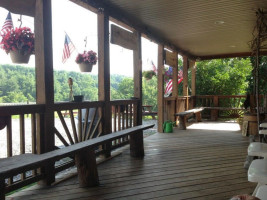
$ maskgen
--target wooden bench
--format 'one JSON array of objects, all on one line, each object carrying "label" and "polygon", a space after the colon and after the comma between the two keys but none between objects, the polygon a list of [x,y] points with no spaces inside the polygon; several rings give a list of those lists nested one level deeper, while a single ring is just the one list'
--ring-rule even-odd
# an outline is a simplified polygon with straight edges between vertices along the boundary
[{"label": "wooden bench", "polygon": [[155,117],[157,114],[157,112],[152,112],[152,106],[150,105],[143,105],[142,108],[142,116],[152,116],[152,120],[153,118],[155,121],[156,118]]},{"label": "wooden bench", "polygon": [[29,170],[35,169],[39,167],[43,167],[47,166],[47,163],[52,163],[60,159],[74,155],[77,168],[79,181],[80,186],[85,187],[95,186],[99,185],[98,172],[97,173],[96,159],[95,155],[94,148],[100,145],[105,144],[114,140],[120,138],[124,136],[131,135],[130,142],[130,150],[132,156],[144,156],[143,135],[139,132],[147,129],[151,128],[155,125],[153,124],[149,125],[141,125],[130,128],[92,139],[59,149],[49,152],[42,154],[24,154],[2,159],[0,159],[0,198],[1,200],[5,199],[5,179],[11,177]]},{"label": "wooden bench", "polygon": [[206,108],[197,108],[193,109],[182,112],[174,114],[177,117],[179,117],[179,125],[181,129],[186,130],[187,116],[192,115],[190,114],[195,114],[196,120],[198,122],[202,121],[201,112]]}]

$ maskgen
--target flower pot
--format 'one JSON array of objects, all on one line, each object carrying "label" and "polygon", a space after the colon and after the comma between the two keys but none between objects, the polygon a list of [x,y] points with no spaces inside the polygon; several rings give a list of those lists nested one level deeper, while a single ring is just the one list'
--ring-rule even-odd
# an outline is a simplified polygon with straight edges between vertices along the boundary
[{"label": "flower pot", "polygon": [[23,54],[21,54],[17,51],[10,51],[10,56],[13,63],[17,63],[19,64],[26,63],[26,65],[29,61],[30,55],[32,54],[21,55]]},{"label": "flower pot", "polygon": [[81,95],[75,95],[74,98],[74,102],[82,102],[83,101],[83,97],[85,96]]},{"label": "flower pot", "polygon": [[79,65],[81,73],[82,72],[91,72],[92,70],[93,65],[88,63],[80,63]]}]

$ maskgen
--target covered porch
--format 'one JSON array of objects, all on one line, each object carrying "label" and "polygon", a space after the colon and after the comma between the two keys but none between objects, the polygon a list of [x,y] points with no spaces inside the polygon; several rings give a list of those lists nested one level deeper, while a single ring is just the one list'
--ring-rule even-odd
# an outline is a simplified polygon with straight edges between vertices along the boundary
[{"label": "covered porch", "polygon": [[[219,7],[216,2],[201,1],[197,6],[195,1],[152,1],[126,1],[70,0],[74,3],[96,14],[97,22],[98,60],[98,101],[70,102],[56,102],[54,97],[53,60],[52,0],[1,0],[0,5],[14,13],[29,15],[34,18],[35,43],[36,101],[34,105],[0,106],[1,127],[5,132],[6,153],[4,160],[12,161],[27,154],[34,157],[66,151],[64,155],[50,157],[49,162],[42,161],[29,164],[28,168],[21,170],[21,165],[17,174],[11,169],[8,173],[3,173],[5,166],[1,165],[3,175],[0,179],[0,198],[5,199],[5,195],[30,184],[40,183],[25,190],[6,197],[11,199],[141,199],[226,199],[236,194],[252,192],[256,185],[247,181],[247,173],[243,166],[247,153],[248,141],[238,130],[237,124],[218,122],[201,122],[188,127],[186,131],[176,129],[174,134],[162,134],[164,121],[174,119],[174,113],[200,106],[214,107],[221,106],[220,99],[232,99],[230,108],[239,109],[245,97],[241,95],[226,97],[197,96],[196,85],[197,61],[211,59],[251,56],[251,50],[247,44],[252,38],[252,32],[256,20],[255,9],[263,9],[267,1],[249,1],[245,3],[234,1],[222,1]],[[119,138],[114,136],[118,132],[142,125],[142,36],[157,44],[157,87],[158,133],[143,140],[143,129],[136,130]],[[110,43],[132,50],[134,92],[131,99],[123,100],[112,100],[110,84]],[[57,173],[79,164],[77,157],[83,157],[82,161],[89,163],[99,155],[110,161],[97,165],[100,186],[94,187],[79,187],[77,177],[58,184]],[[171,97],[164,98],[164,64],[173,67],[173,92]],[[178,96],[178,54],[183,56],[183,96]],[[71,149],[109,136],[110,139],[96,146],[85,146],[70,153]],[[115,150],[129,144],[132,146],[111,160]],[[13,137],[19,138],[20,149],[14,154]],[[191,69],[192,76],[192,91],[189,97],[188,73]],[[85,177],[86,181],[95,180],[93,186],[98,185],[98,175]],[[30,116],[30,129],[25,128],[25,114]],[[94,170],[90,171],[90,167],[86,168],[80,176],[89,174],[97,168],[94,162]],[[222,114],[216,111],[209,114],[216,119]],[[19,125],[15,127],[11,125],[15,118],[19,118]],[[25,138],[30,138],[30,148],[26,149]],[[93,117],[90,125],[88,118],[93,109]],[[64,113],[69,113],[70,118],[64,118]],[[63,162],[58,165],[54,164],[63,158]],[[85,111],[85,120],[82,119],[82,111]],[[267,54],[263,48],[260,55]],[[13,179],[18,173],[19,179]],[[65,175],[72,175],[69,170]],[[110,25],[111,21],[118,25]],[[236,98],[238,103],[234,104]]]},{"label": "covered porch", "polygon": [[144,159],[132,158],[129,155],[129,148],[123,149],[121,154],[118,155],[111,160],[103,163],[98,166],[100,182],[100,186],[92,188],[80,188],[77,177],[76,176],[66,181],[45,188],[37,185],[9,196],[6,198],[15,200],[20,199],[98,199],[177,199],[196,199],[200,200],[215,199],[230,199],[234,194],[252,193],[256,185],[247,181],[247,172],[243,167],[244,162],[247,154],[248,138],[242,136],[238,125],[234,122],[214,122],[206,121],[190,125],[186,131],[175,129],[173,133],[157,133],[146,138],[144,143],[145,147],[145,155]]}]

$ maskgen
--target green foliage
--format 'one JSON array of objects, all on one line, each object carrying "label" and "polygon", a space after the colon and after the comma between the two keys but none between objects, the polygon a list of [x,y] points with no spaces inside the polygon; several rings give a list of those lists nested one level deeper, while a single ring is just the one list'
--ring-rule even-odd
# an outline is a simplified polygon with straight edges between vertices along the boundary
[{"label": "green foliage", "polygon": [[251,75],[252,68],[251,63],[249,59],[242,59],[235,58],[231,59],[221,59],[206,61],[199,62],[197,65],[196,82],[196,91],[197,95],[232,95],[245,94],[247,89],[248,85],[247,77]]},{"label": "green foliage", "polygon": [[[259,59],[259,94],[267,94],[267,75],[266,77],[267,71],[267,56],[261,56]],[[249,86],[247,92],[250,94],[255,94],[254,87],[254,78],[252,74],[248,78]],[[255,57],[250,57],[251,62],[254,68],[255,64]]]},{"label": "green foliage", "polygon": [[142,86],[143,92],[143,96],[142,101],[143,99],[143,105],[151,105],[153,111],[157,111],[157,97],[158,93],[157,86],[157,78],[158,77],[154,76],[151,78],[153,79],[147,80],[143,78],[142,85],[143,83],[143,88]]},{"label": "green foliage", "polygon": [[[0,65],[0,103],[18,103],[30,101],[31,102],[36,102],[36,92],[35,69],[33,68],[9,65]],[[83,74],[76,72],[58,71],[54,71],[54,96],[55,102],[62,101],[69,101],[69,90],[68,79],[70,76],[73,80],[73,91],[74,95],[84,95],[84,99],[93,101],[98,100],[98,77],[95,75]],[[123,76],[119,75],[111,75],[111,93],[112,99],[122,99],[129,98],[133,96],[133,82]]]}]

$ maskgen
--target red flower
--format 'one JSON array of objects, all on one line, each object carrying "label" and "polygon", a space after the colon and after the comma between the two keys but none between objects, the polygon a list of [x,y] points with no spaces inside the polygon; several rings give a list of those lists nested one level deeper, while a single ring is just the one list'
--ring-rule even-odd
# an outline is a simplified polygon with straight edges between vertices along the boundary
[{"label": "red flower", "polygon": [[32,33],[30,28],[26,27],[21,27],[23,28],[15,28],[15,30],[13,29],[4,35],[2,35],[2,41],[0,42],[1,48],[5,50],[7,54],[11,51],[19,51],[21,55],[22,53],[23,55],[28,54],[33,54],[34,52],[34,33]]}]

